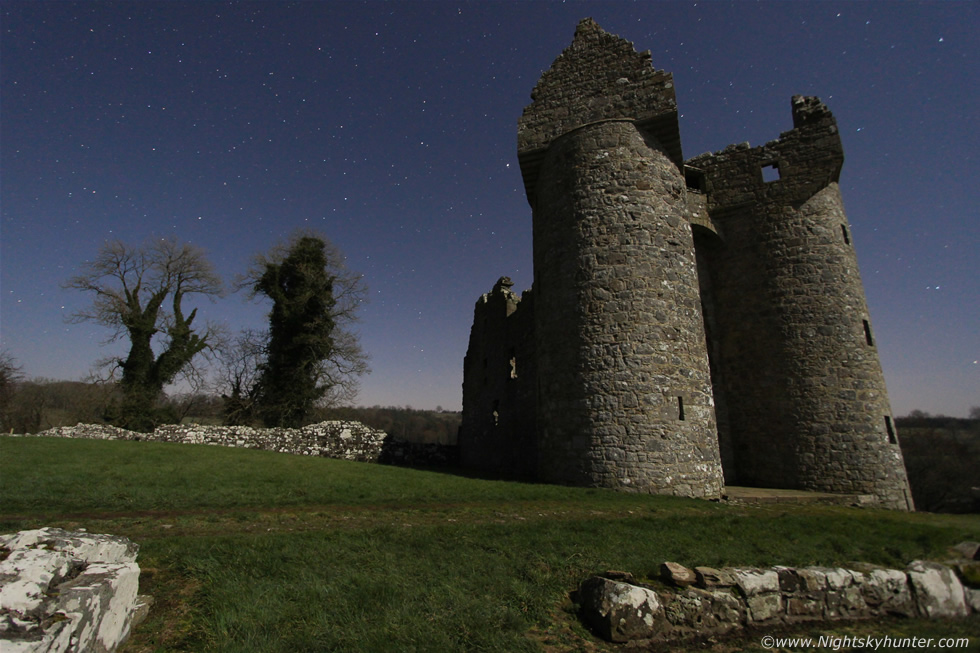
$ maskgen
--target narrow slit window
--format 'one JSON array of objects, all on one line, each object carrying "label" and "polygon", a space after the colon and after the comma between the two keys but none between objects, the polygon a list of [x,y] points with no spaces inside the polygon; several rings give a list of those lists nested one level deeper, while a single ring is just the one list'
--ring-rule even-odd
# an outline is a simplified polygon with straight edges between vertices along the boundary
[{"label": "narrow slit window", "polygon": [[848,229],[846,225],[842,224],[841,227],[843,238],[845,244],[850,245],[850,238]]},{"label": "narrow slit window", "polygon": [[897,444],[897,439],[894,427],[890,416],[885,416],[884,418],[888,440],[890,444]]},{"label": "narrow slit window", "polygon": [[872,335],[869,320],[862,320],[866,342],[868,346],[874,346],[873,338]]},{"label": "narrow slit window", "polygon": [[765,183],[771,183],[780,180],[780,176],[778,163],[773,163],[762,166],[762,175]]},{"label": "narrow slit window", "polygon": [[678,396],[678,417],[679,421],[685,421],[685,413],[683,397]]}]

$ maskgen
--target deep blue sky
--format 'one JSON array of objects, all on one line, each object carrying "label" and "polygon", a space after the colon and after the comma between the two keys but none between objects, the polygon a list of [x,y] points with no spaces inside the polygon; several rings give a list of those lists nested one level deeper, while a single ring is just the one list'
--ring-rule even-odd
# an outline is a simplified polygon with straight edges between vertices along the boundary
[{"label": "deep blue sky", "polygon": [[[320,2],[57,2],[4,0],[0,7],[2,92],[0,96],[1,344],[34,377],[81,379],[98,359],[123,347],[99,347],[107,333],[94,325],[67,325],[63,318],[84,305],[88,298],[59,286],[109,238],[137,244],[150,236],[174,236],[203,247],[226,280],[245,270],[251,257],[300,227],[318,228],[346,253],[349,267],[363,274],[372,292],[358,328],[374,372],[363,379],[359,403],[459,409],[462,366],[475,301],[502,275],[512,276],[519,291],[531,285],[531,223],[516,158],[516,123],[540,75],[571,41],[577,22],[586,16],[652,54],[653,65],[674,73],[685,157],[746,141],[758,146],[791,128],[790,96],[819,95],[839,119],[846,157],[841,184],[894,411],[898,416],[914,409],[961,416],[980,401],[980,191],[980,45],[980,3],[970,2]],[[234,329],[263,326],[267,307],[233,295],[200,311]]]}]

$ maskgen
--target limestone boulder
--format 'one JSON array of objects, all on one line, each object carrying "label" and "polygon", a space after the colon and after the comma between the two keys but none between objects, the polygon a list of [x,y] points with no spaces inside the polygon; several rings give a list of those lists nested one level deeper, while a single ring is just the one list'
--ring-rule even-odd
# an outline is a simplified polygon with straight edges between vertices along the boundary
[{"label": "limestone boulder", "polygon": [[916,605],[911,592],[907,575],[899,570],[881,568],[872,570],[866,574],[862,590],[866,604],[878,614],[908,617],[916,616]]},{"label": "limestone boulder", "polygon": [[969,588],[965,588],[964,593],[966,603],[972,612],[976,613],[980,613],[980,590]]},{"label": "limestone boulder", "polygon": [[745,606],[733,592],[724,590],[707,590],[691,587],[671,597],[663,597],[665,604],[665,615],[670,627],[669,634],[672,639],[719,636],[741,629],[747,621],[747,611]]},{"label": "limestone boulder", "polygon": [[967,560],[980,560],[980,543],[971,541],[964,541],[953,547],[955,553]]},{"label": "limestone boulder", "polygon": [[4,653],[83,652],[103,653],[114,650],[129,634],[137,604],[139,568],[135,561],[138,547],[126,538],[47,528],[0,536],[0,545],[8,554],[0,563],[0,648]]},{"label": "limestone boulder", "polygon": [[664,582],[679,587],[687,587],[693,585],[697,579],[694,571],[678,563],[669,561],[661,564],[660,569],[660,579]]},{"label": "limestone boulder", "polygon": [[750,597],[762,594],[779,592],[780,588],[779,581],[779,577],[777,571],[772,569],[733,569],[736,585],[745,597]]},{"label": "limestone boulder", "polygon": [[931,618],[949,618],[966,616],[969,612],[963,587],[953,570],[941,564],[925,561],[915,561],[907,567],[907,573],[912,591],[919,613],[923,616]]},{"label": "limestone boulder", "polygon": [[56,612],[73,616],[73,629],[79,643],[79,650],[96,652],[111,651],[128,636],[138,593],[139,579],[139,567],[135,562],[125,563],[99,563],[88,566],[79,576],[59,587],[59,595],[56,608]]},{"label": "limestone boulder", "polygon": [[727,569],[719,569],[703,566],[699,566],[694,569],[696,577],[696,586],[702,589],[714,589],[729,588],[735,586],[735,578],[731,571]]},{"label": "limestone boulder", "polygon": [[748,610],[748,621],[755,623],[773,622],[782,616],[784,608],[783,596],[780,592],[780,584],[778,572],[774,569],[734,569],[733,572],[737,587],[744,597]]},{"label": "limestone boulder", "polygon": [[652,590],[627,583],[608,579],[600,576],[594,576],[583,581],[578,590],[578,599],[583,619],[605,639],[614,642],[625,642],[636,639],[649,639],[655,637],[664,619],[664,609],[659,596]]}]

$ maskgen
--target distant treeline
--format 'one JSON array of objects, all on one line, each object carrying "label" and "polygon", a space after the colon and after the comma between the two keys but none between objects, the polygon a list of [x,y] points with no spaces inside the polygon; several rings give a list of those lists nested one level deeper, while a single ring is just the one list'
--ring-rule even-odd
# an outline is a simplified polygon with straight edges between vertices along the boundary
[{"label": "distant treeline", "polygon": [[393,437],[413,442],[445,444],[456,444],[458,431],[461,421],[461,413],[457,412],[418,410],[408,407],[386,407],[374,406],[369,408],[363,407],[342,407],[323,410],[324,419],[334,419],[358,421],[368,426],[384,431]]},{"label": "distant treeline", "polygon": [[[119,388],[113,384],[36,379],[11,381],[0,389],[0,433],[35,433],[59,426],[70,426],[80,423],[107,423],[107,412],[119,399]],[[314,410],[306,422],[313,423],[328,420],[354,420],[384,431],[397,438],[420,443],[455,444],[461,416],[458,412],[419,410],[408,407],[321,407]],[[220,396],[204,393],[186,393],[163,397],[158,403],[159,414],[165,416],[165,423],[193,423],[220,425],[224,420],[225,399]]]},{"label": "distant treeline", "polygon": [[976,474],[980,466],[980,411],[973,407],[970,412],[971,418],[957,418],[942,416],[932,416],[917,410],[905,417],[897,418],[898,436],[916,508],[921,511],[963,513],[980,511],[980,477]]},{"label": "distant treeline", "polygon": [[[980,415],[967,418],[960,418],[938,415],[934,416],[920,411],[913,411],[910,415],[896,418],[896,425],[900,428],[924,428],[947,429],[962,429],[966,430],[980,428]],[[970,411],[972,416],[973,410]]]}]

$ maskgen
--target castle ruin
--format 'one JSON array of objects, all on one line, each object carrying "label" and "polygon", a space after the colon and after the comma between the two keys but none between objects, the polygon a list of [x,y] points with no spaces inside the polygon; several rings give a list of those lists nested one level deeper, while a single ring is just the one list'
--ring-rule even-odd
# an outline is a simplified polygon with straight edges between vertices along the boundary
[{"label": "castle ruin", "polygon": [[851,237],[838,186],[844,156],[835,119],[817,97],[792,98],[793,129],[759,148],[744,144],[683,160],[672,75],[652,68],[650,55],[586,19],[579,24],[573,42],[541,77],[518,124],[518,157],[533,218],[534,286],[518,298],[506,276],[477,301],[464,369],[460,454],[463,465],[511,478],[708,498],[721,496],[726,484],[872,495],[880,506],[904,510],[913,508]]}]

